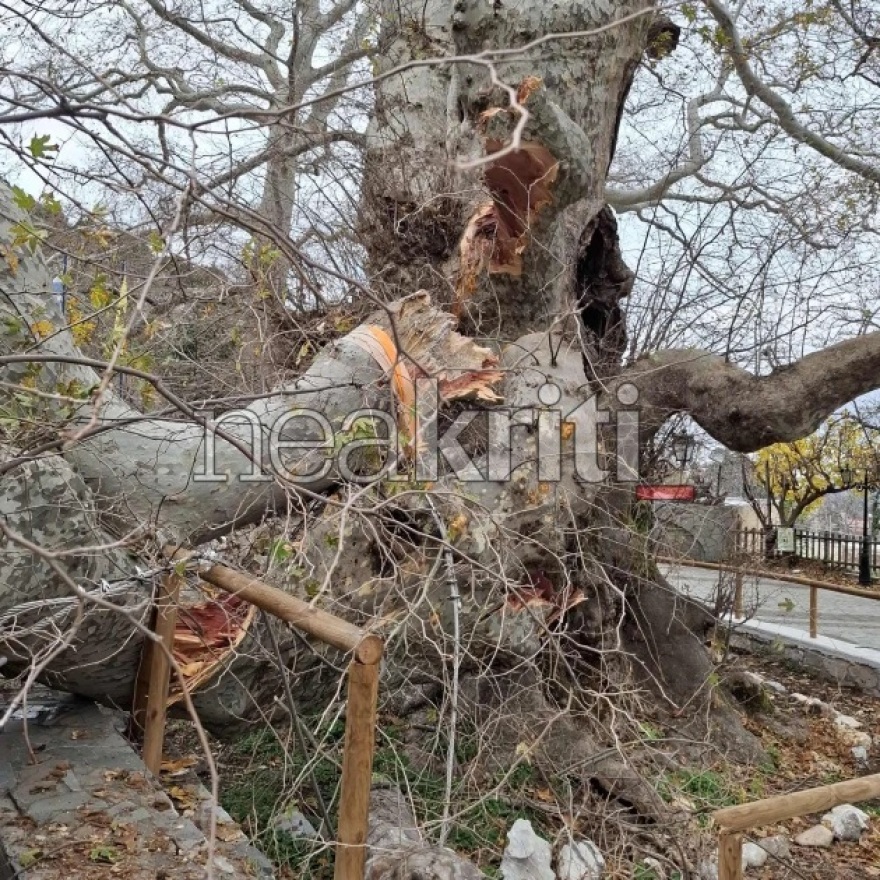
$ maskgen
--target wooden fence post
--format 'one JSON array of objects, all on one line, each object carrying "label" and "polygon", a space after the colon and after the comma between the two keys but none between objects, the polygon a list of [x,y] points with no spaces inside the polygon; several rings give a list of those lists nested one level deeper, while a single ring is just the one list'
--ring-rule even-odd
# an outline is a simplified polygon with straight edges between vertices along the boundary
[{"label": "wooden fence post", "polygon": [[720,831],[719,836],[719,855],[718,876],[719,880],[742,880],[743,876],[742,867],[742,848],[743,836],[740,832]]},{"label": "wooden fence post", "polygon": [[[353,656],[348,671],[348,691],[334,880],[364,880],[367,836],[377,713],[379,673],[385,645],[380,637],[359,628],[351,623],[249,575],[212,562],[201,562],[198,566],[199,578],[235,595],[325,643]],[[172,560],[188,560],[193,555],[188,551],[167,546],[166,553]]]},{"label": "wooden fence post", "polygon": [[744,617],[743,582],[743,574],[741,570],[737,569],[735,573],[735,580],[734,595],[733,610],[735,618],[740,619]]},{"label": "wooden fence post", "polygon": [[334,880],[363,880],[366,856],[366,843],[375,738],[379,673],[379,663],[365,665],[354,659],[348,669],[348,695],[345,726],[345,734],[335,866]]},{"label": "wooden fence post", "polygon": [[142,657],[132,715],[134,727],[143,730],[143,760],[148,770],[158,777],[161,765],[170,679],[170,668],[169,655],[173,645],[177,616],[177,610],[182,579],[177,573],[171,572],[160,581],[157,592],[155,618],[153,629],[157,638],[146,642]]},{"label": "wooden fence post", "polygon": [[818,590],[816,586],[811,586],[809,600],[809,633],[811,638],[816,638],[818,630]]}]

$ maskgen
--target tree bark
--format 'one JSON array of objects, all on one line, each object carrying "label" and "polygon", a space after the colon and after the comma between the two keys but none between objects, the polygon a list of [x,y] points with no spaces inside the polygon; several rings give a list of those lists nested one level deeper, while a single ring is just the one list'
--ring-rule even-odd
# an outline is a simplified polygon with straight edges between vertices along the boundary
[{"label": "tree bark", "polygon": [[[580,264],[590,253],[597,216],[603,211],[605,175],[612,156],[620,114],[653,20],[652,3],[641,0],[623,3],[573,2],[498,6],[488,0],[464,4],[453,14],[443,0],[387,4],[384,12],[384,70],[402,64],[417,65],[428,53],[464,58],[456,64],[415,66],[378,84],[376,110],[369,131],[364,211],[369,222],[365,238],[374,274],[385,289],[425,287],[441,302],[454,304],[465,318],[464,325],[486,336],[511,341],[556,319],[561,324],[593,306],[602,314],[587,317],[586,336],[609,320],[622,330],[614,311],[632,283],[629,273],[611,279],[617,293],[592,289],[596,278],[584,277]],[[494,86],[490,71],[516,94],[529,115],[523,131],[515,132],[522,113],[511,107],[510,93]],[[514,52],[555,33],[563,37]]]}]

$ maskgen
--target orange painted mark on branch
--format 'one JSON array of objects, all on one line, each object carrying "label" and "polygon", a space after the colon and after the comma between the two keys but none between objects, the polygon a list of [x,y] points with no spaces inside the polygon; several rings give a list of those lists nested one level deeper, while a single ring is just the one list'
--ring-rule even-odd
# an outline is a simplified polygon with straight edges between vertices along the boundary
[{"label": "orange painted mark on branch", "polygon": [[373,325],[367,325],[355,329],[348,337],[367,351],[382,368],[390,375],[393,390],[398,406],[398,424],[410,439],[414,437],[416,428],[415,408],[416,404],[415,384],[405,362],[389,334],[380,327]]}]

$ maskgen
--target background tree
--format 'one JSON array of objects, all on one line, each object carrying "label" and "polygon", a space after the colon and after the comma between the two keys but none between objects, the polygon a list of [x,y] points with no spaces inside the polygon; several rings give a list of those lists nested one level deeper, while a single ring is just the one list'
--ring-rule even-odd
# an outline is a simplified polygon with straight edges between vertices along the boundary
[{"label": "background tree", "polygon": [[864,473],[875,473],[880,442],[876,431],[862,423],[851,413],[843,412],[828,419],[816,433],[790,443],[775,444],[761,450],[754,456],[749,489],[749,501],[765,527],[771,524],[767,518],[767,500],[775,513],[773,523],[787,527],[793,526],[801,517],[816,511],[823,498],[832,494],[851,491],[864,477]]}]

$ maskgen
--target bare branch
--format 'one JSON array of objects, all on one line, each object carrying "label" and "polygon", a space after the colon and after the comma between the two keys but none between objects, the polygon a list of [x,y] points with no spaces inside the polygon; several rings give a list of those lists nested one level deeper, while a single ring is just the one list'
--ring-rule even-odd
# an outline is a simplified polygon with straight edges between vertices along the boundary
[{"label": "bare branch", "polygon": [[706,0],[706,5],[724,34],[729,44],[730,57],[745,88],[750,95],[757,98],[774,111],[781,127],[794,139],[807,145],[841,167],[876,183],[880,183],[880,168],[860,160],[853,155],[799,122],[792,107],[770,86],[757,75],[748,60],[748,55],[729,9],[720,0]]}]

